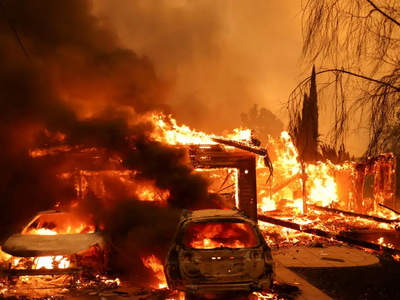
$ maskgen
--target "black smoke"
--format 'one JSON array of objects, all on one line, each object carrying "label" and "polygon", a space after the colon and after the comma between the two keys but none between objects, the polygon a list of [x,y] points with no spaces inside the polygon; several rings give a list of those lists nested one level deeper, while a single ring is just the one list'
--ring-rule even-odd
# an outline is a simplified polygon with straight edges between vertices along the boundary
[{"label": "black smoke", "polygon": [[127,256],[131,256],[136,267],[140,256],[153,253],[164,255],[180,213],[183,207],[199,208],[215,206],[214,197],[208,194],[206,181],[198,175],[187,165],[185,149],[151,141],[148,137],[153,128],[151,124],[132,125],[137,123],[138,116],[150,111],[170,112],[167,104],[168,86],[159,80],[154,67],[149,58],[136,55],[132,50],[121,48],[116,33],[104,25],[102,20],[92,15],[90,1],[82,0],[67,0],[63,1],[43,0],[27,1],[3,0],[2,5],[26,51],[28,58],[19,44],[15,34],[3,11],[0,15],[0,131],[0,239],[15,231],[38,211],[51,208],[58,202],[67,203],[75,197],[73,187],[67,185],[55,176],[67,168],[81,168],[87,164],[71,165],[71,160],[62,159],[58,156],[34,159],[29,156],[29,149],[51,145],[45,132],[65,134],[65,144],[106,149],[108,153],[123,158],[122,167],[138,171],[138,180],[150,180],[159,188],[169,190],[168,207],[159,208],[122,196],[113,207],[89,198],[82,203],[82,209],[104,223],[118,254],[113,266],[123,271],[127,269]]}]

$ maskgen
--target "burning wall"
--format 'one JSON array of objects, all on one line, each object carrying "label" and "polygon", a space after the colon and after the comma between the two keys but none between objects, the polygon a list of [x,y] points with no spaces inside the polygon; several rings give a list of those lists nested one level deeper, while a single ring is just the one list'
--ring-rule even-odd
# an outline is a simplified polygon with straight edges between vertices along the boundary
[{"label": "burning wall", "polygon": [[[258,167],[258,187],[261,206],[261,211],[268,211],[290,207],[296,208],[299,212],[303,212],[303,200],[306,196],[307,203],[327,206],[364,213],[376,213],[378,209],[378,203],[385,201],[394,209],[395,181],[394,173],[396,164],[394,154],[387,154],[362,162],[347,162],[337,165],[327,162],[321,162],[306,165],[305,172],[302,171],[301,164],[298,160],[298,154],[288,134],[284,132],[279,140],[270,140],[268,147],[273,160],[274,170],[273,180],[268,180],[269,173],[261,163]],[[364,179],[367,174],[374,174],[374,195],[371,203],[367,205],[368,199],[364,199]],[[303,178],[306,182],[306,194],[303,190]]]},{"label": "burning wall", "polygon": [[[369,158],[366,162],[354,164],[354,191],[355,199],[354,208],[359,212],[365,213],[369,211],[377,212],[379,203],[385,204],[394,209],[395,209],[396,185],[396,177],[395,173],[396,169],[396,157],[392,153],[388,154],[383,154],[376,157]],[[372,184],[373,190],[373,196],[369,199],[364,199],[363,194],[365,183],[365,179],[368,174],[373,175],[373,180]],[[360,191],[357,194],[356,191]]]},{"label": "burning wall", "polygon": [[[365,163],[358,163],[350,162],[339,165],[335,165],[329,162],[313,164],[307,164],[304,172],[298,159],[298,154],[288,134],[284,132],[279,140],[269,140],[268,147],[274,168],[273,175],[260,158],[257,169],[258,204],[263,212],[279,209],[292,209],[294,213],[302,212],[304,207],[304,196],[307,203],[357,211],[357,200],[364,196],[357,180],[363,179],[366,172],[376,174],[375,194],[373,211],[376,211],[377,204],[383,196],[393,197],[393,173],[394,159],[393,155],[385,155]],[[144,175],[142,171],[133,166],[126,165],[119,155],[116,159],[106,158],[106,165],[103,158],[95,156],[101,163],[94,167],[103,171],[82,170],[75,174],[75,180],[80,197],[84,196],[88,188],[99,197],[112,198],[120,198],[121,194],[117,195],[115,190],[124,190],[123,197],[134,197],[140,200],[174,201],[174,194],[170,195],[173,189],[160,185],[158,179],[165,174],[164,165],[154,173],[154,178]],[[239,167],[241,156],[253,159],[254,155],[249,152],[236,149],[232,146],[222,146],[217,143],[218,137],[200,132],[193,131],[185,126],[178,126],[175,120],[166,118],[161,115],[149,114],[141,119],[151,123],[154,128],[150,135],[149,139],[177,146],[191,145],[189,153],[192,165],[196,168],[221,168],[227,171],[231,168],[239,168],[239,172],[227,179],[234,182],[241,171],[244,176],[250,176],[249,171],[255,168],[249,167]],[[237,130],[230,137],[232,141],[241,141],[243,146],[251,147],[251,133],[247,130]],[[235,189],[235,204],[238,205],[239,194],[246,189],[233,183],[229,186]],[[187,198],[189,202],[179,204],[180,207],[195,207],[196,200]],[[228,204],[215,194],[212,199],[223,206]],[[185,161],[185,153],[183,149],[181,161]],[[207,187],[207,181],[204,181],[204,192]],[[66,148],[65,152],[71,152],[71,148]],[[32,156],[37,156],[37,152],[31,152]],[[254,175],[252,181],[255,185],[256,179]],[[175,198],[186,201],[180,196]],[[107,190],[111,190],[111,194],[107,195]],[[109,188],[104,188],[108,181]],[[203,207],[210,205],[203,202]],[[304,180],[306,184],[304,190],[303,185]],[[112,188],[113,185],[120,188]],[[205,193],[203,199],[207,198]],[[214,178],[219,177],[214,174]]]}]

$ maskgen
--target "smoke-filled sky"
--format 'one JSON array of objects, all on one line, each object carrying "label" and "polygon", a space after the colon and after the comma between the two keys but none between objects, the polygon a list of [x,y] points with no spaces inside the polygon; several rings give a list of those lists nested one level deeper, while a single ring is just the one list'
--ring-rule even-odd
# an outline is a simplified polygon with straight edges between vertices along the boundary
[{"label": "smoke-filled sky", "polygon": [[270,109],[280,117],[284,117],[280,110],[282,102],[286,101],[298,78],[298,62],[301,50],[300,3],[291,0],[279,1],[239,1],[227,0],[213,1],[157,0],[151,1],[141,0],[135,1],[127,0],[117,1],[100,0],[95,2],[95,12],[108,20],[108,23],[116,29],[123,44],[133,49],[140,55],[148,55],[155,64],[157,74],[172,85],[169,101],[174,115],[180,122],[205,131],[219,133],[224,130],[241,126],[240,114],[247,111],[256,103]]},{"label": "smoke-filled sky", "polygon": [[[283,105],[287,100],[291,92],[302,79],[311,72],[303,69],[300,65],[302,43],[301,22],[301,2],[292,0],[274,1],[255,0],[251,1],[219,0],[220,1],[160,0],[147,1],[143,0],[121,0],[117,2],[106,0],[94,1],[94,13],[104,19],[106,24],[116,30],[123,45],[133,49],[140,55],[147,55],[154,63],[157,75],[169,85],[168,102],[174,117],[182,124],[211,133],[218,133],[241,126],[240,114],[247,111],[255,103],[270,110],[287,124],[287,115]],[[323,141],[334,120],[330,115],[332,105],[320,103],[320,127]],[[362,155],[367,137],[353,135],[347,143],[350,152],[356,155]]]}]

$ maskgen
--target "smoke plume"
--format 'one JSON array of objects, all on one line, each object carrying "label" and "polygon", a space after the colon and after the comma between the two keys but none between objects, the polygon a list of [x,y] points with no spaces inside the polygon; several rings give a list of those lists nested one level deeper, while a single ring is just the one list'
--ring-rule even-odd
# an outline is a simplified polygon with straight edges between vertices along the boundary
[{"label": "smoke plume", "polygon": [[[197,175],[186,165],[184,150],[149,141],[147,135],[152,129],[150,124],[133,125],[139,115],[149,111],[170,112],[165,99],[169,91],[169,85],[159,79],[152,63],[146,56],[139,56],[130,49],[123,48],[114,31],[99,18],[93,15],[90,1],[80,0],[56,1],[48,0],[26,1],[3,0],[4,11],[0,15],[0,39],[4,47],[0,47],[0,136],[0,165],[2,171],[0,177],[0,230],[3,236],[14,231],[38,211],[50,208],[58,202],[67,203],[73,196],[73,189],[54,176],[67,168],[82,168],[82,165],[71,165],[71,161],[57,158],[33,159],[29,157],[28,150],[40,146],[50,146],[49,136],[61,131],[69,145],[104,148],[121,156],[125,167],[136,169],[144,179],[155,181],[156,186],[170,190],[170,202],[173,207],[181,207],[211,199],[207,193],[207,182]],[[22,42],[26,56],[17,39]],[[134,225],[121,234],[127,234]],[[124,216],[129,220],[135,216]],[[103,219],[111,219],[102,214]]]}]

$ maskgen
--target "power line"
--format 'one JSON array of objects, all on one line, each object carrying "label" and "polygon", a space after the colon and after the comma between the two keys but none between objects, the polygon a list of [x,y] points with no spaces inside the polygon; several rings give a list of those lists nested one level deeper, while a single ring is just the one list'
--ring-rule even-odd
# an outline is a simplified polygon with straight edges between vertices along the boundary
[{"label": "power line", "polygon": [[0,0],[0,6],[3,11],[4,14],[15,35],[19,43],[25,54],[29,61],[29,57],[27,52],[22,43],[18,34],[6,12],[5,8]]}]

